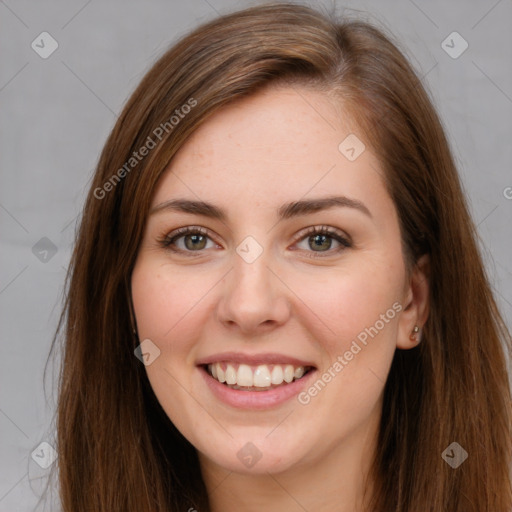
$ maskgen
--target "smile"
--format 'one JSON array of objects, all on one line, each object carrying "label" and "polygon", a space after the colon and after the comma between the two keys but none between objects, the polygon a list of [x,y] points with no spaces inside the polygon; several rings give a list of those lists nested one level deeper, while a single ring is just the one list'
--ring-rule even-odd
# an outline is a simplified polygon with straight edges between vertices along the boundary
[{"label": "smile", "polygon": [[255,365],[241,364],[233,362],[224,361],[206,365],[206,369],[210,376],[219,382],[234,390],[251,391],[267,391],[277,387],[289,384],[300,379],[310,371],[313,367],[297,366],[290,364],[265,364]]}]

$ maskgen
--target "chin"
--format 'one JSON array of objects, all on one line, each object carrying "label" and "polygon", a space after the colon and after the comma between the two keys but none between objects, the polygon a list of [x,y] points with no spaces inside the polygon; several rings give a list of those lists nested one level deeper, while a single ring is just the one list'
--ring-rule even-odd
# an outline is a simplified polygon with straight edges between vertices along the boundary
[{"label": "chin", "polygon": [[213,450],[211,444],[203,449],[199,448],[201,455],[217,465],[229,471],[241,474],[254,475],[264,475],[270,473],[276,474],[287,471],[295,465],[300,463],[301,458],[298,449],[304,450],[303,445],[295,447],[287,444],[277,437],[273,440],[268,439],[268,429],[258,437],[245,435],[235,436],[222,447],[218,443]]}]

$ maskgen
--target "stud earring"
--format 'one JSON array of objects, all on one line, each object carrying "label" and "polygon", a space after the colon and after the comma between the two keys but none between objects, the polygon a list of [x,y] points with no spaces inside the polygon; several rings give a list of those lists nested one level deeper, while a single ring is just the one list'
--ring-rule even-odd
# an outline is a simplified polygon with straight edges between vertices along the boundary
[{"label": "stud earring", "polygon": [[412,334],[411,332],[410,338],[411,340],[416,342],[420,341],[420,336],[421,338],[420,332],[420,328],[416,325],[413,329]]}]

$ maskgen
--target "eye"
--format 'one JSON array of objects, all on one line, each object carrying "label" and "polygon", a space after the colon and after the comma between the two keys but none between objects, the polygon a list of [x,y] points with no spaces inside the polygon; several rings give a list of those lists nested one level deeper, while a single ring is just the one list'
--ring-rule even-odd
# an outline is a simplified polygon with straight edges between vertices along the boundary
[{"label": "eye", "polygon": [[318,253],[327,253],[326,256],[330,256],[334,253],[338,253],[348,248],[353,246],[349,238],[337,229],[326,226],[315,226],[299,233],[299,239],[300,243],[296,245],[298,248],[309,252],[309,257],[324,257],[324,255]]},{"label": "eye", "polygon": [[[306,252],[307,256],[312,258],[330,256],[338,253],[352,246],[350,239],[340,231],[334,228],[327,226],[314,226],[301,231],[297,237],[298,243],[295,244],[298,249]],[[186,226],[178,229],[166,235],[158,241],[161,246],[178,253],[199,253],[204,250],[220,246],[213,241],[206,229],[198,226]]]},{"label": "eye", "polygon": [[[192,226],[187,226],[176,230],[163,237],[159,242],[162,247],[167,248],[176,252],[198,252],[202,250],[211,248],[217,245],[213,242],[204,228]],[[207,245],[209,241],[211,245]]]}]

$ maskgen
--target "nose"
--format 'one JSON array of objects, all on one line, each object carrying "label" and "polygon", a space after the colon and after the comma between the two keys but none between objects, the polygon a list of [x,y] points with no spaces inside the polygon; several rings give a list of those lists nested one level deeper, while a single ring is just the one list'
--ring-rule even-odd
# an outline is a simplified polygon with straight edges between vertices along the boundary
[{"label": "nose", "polygon": [[237,254],[233,254],[233,269],[224,277],[224,286],[217,310],[218,319],[226,327],[232,330],[237,330],[243,334],[262,334],[284,324],[290,316],[290,302],[287,288],[276,271],[270,268],[271,263],[264,253],[250,264]]}]

